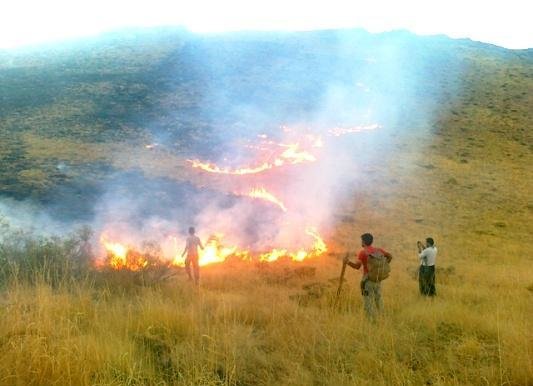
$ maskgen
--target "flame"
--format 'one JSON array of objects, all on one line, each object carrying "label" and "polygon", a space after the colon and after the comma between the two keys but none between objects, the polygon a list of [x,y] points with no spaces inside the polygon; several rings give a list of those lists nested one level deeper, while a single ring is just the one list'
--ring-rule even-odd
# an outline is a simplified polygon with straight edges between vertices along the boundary
[{"label": "flame", "polygon": [[[133,271],[138,271],[146,268],[149,264],[149,256],[144,255],[120,243],[108,241],[104,234],[100,240],[107,253],[107,266],[118,270],[125,269]],[[240,250],[235,246],[224,246],[222,243],[223,234],[211,235],[205,244],[204,249],[199,251],[199,265],[204,266],[217,263],[223,263],[230,257],[238,259],[242,261],[252,261],[252,253],[247,249]],[[306,229],[306,233],[314,239],[314,243],[309,251],[302,249],[291,251],[287,249],[279,248],[275,248],[267,252],[259,254],[256,259],[263,262],[272,262],[282,258],[288,258],[294,261],[300,262],[311,257],[318,257],[327,251],[327,246],[319,235],[315,228],[310,227]],[[174,250],[178,249],[177,254],[171,259],[167,259],[166,264],[162,258],[159,263],[181,267],[185,266],[185,259],[181,255],[181,251],[176,237],[171,237],[174,245]]]},{"label": "flame", "polygon": [[207,172],[220,174],[237,175],[256,174],[272,168],[274,166],[268,163],[264,163],[259,166],[250,168],[246,168],[232,169],[228,167],[222,168],[212,163],[205,163],[198,160],[186,160],[191,163],[193,168],[199,168]]},{"label": "flame", "polygon": [[308,152],[299,150],[300,144],[296,143],[297,144],[279,145],[287,148],[281,155],[282,160],[286,160],[293,164],[304,162],[312,162],[316,161],[316,157]]},{"label": "flame", "polygon": [[272,262],[277,260],[282,257],[288,257],[294,261],[298,261],[300,262],[310,257],[316,257],[321,255],[327,251],[327,246],[314,227],[308,227],[306,230],[306,234],[310,235],[315,240],[312,248],[309,252],[305,250],[301,249],[295,252],[291,252],[285,249],[274,249],[270,252],[264,253],[259,256],[260,261],[268,262]]},{"label": "flame", "polygon": [[317,229],[313,227],[309,227],[306,229],[306,233],[315,239],[315,241],[313,247],[313,251],[315,255],[320,255],[326,252],[327,250],[327,246],[323,240],[318,233]]},{"label": "flame", "polygon": [[[302,130],[281,126],[285,143],[276,143],[265,134],[258,135],[259,143],[247,143],[243,145],[252,153],[254,162],[249,166],[235,168],[220,166],[216,164],[195,159],[187,159],[193,168],[197,168],[209,173],[239,176],[260,173],[283,166],[316,162],[319,151],[324,145],[323,138],[338,137],[351,133],[373,130],[381,127],[377,123],[364,126],[344,127],[336,127],[322,131],[322,135],[317,135],[316,131],[310,130],[300,136]],[[285,258],[300,262],[308,258],[320,256],[327,251],[327,245],[314,227],[308,227],[304,232],[313,240],[311,245],[306,248],[275,248],[258,254],[247,249],[234,246],[227,246],[222,244],[222,234],[217,234],[209,237],[203,250],[199,251],[199,266],[225,262],[229,258],[270,262]],[[166,249],[165,256],[158,256],[159,260],[154,261],[150,255],[140,253],[128,246],[117,242],[111,242],[102,234],[101,241],[107,253],[106,265],[116,269],[140,270],[148,266],[163,262],[170,265],[185,266],[185,259],[181,257],[181,249],[176,237],[172,237],[175,246]],[[277,206],[284,212],[288,211],[283,201],[264,188],[255,186],[245,193],[234,193],[267,201]],[[160,145],[156,143],[144,145],[146,149],[153,149]],[[258,183],[259,178],[254,178],[254,185]],[[269,184],[274,182],[269,178]],[[268,178],[272,177],[269,172]]]},{"label": "flame", "polygon": [[270,202],[275,204],[285,212],[287,212],[287,209],[282,201],[280,200],[271,193],[269,192],[264,188],[260,187],[261,188],[252,188],[250,192],[246,195],[253,198],[262,199]]},{"label": "flame", "polygon": [[236,247],[225,247],[221,245],[222,234],[210,236],[205,245],[204,249],[200,251],[199,258],[199,265],[204,266],[209,264],[218,263],[224,262],[228,256],[232,255],[236,251]]},{"label": "flame", "polygon": [[[203,266],[211,264],[224,262],[229,256],[237,254],[237,247],[226,247],[221,244],[222,234],[211,235],[205,244],[204,249],[199,251],[199,265]],[[178,253],[172,261],[172,264],[178,266],[185,266],[185,257],[182,257],[181,252]],[[241,252],[237,255],[244,257],[244,253]]]},{"label": "flame", "polygon": [[108,242],[105,235],[102,235],[100,240],[107,252],[109,259],[109,263],[112,267],[117,268],[121,267],[126,265],[126,258],[128,249],[123,245],[119,243]]},{"label": "flame", "polygon": [[[231,175],[238,175],[257,174],[276,167],[280,167],[287,164],[296,164],[306,162],[312,162],[316,161],[316,157],[307,151],[300,149],[300,143],[286,144],[275,144],[269,141],[266,145],[274,144],[276,147],[286,149],[274,157],[273,161],[264,162],[258,166],[252,167],[246,167],[233,169],[229,167],[221,167],[213,163],[203,162],[197,159],[189,159],[187,160],[193,168],[198,168],[209,173],[213,173]],[[321,147],[322,144],[320,139],[314,139],[313,147]],[[251,145],[247,147],[253,148]]]},{"label": "flame", "polygon": [[264,253],[260,255],[259,260],[265,262],[270,262],[275,261],[282,257],[286,256],[288,253],[286,249],[273,249],[272,251],[265,253]]},{"label": "flame", "polygon": [[141,254],[129,248],[122,244],[115,242],[109,242],[104,234],[101,236],[101,242],[106,250],[109,265],[113,268],[118,269],[128,269],[133,271],[137,271],[145,268],[148,264],[148,260]]},{"label": "flame", "polygon": [[[235,168],[218,166],[217,164],[194,159],[187,160],[193,168],[198,168],[206,172],[218,174],[235,175],[240,175],[257,174],[278,167],[289,164],[294,164],[314,162],[317,160],[316,156],[309,151],[302,148],[302,142],[306,147],[313,148],[321,148],[324,144],[322,138],[316,135],[310,134],[300,137],[300,141],[288,144],[278,143],[268,140],[266,135],[259,135],[258,137],[263,140],[258,145],[246,144],[246,148],[269,154],[269,160],[262,162],[256,166]],[[346,134],[374,130],[381,127],[377,124],[371,124],[369,125],[349,127],[337,127],[327,130],[328,136],[339,137]],[[284,133],[292,133],[296,131],[285,126],[281,126]]]}]

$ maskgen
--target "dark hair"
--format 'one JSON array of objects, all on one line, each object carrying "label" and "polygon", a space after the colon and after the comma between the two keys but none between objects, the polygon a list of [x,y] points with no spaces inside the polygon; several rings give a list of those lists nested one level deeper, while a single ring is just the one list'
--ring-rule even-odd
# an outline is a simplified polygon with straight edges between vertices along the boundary
[{"label": "dark hair", "polygon": [[361,239],[364,245],[368,246],[372,245],[373,241],[373,237],[372,234],[368,233],[366,233],[361,235]]},{"label": "dark hair", "polygon": [[426,242],[429,246],[433,246],[434,245],[434,241],[433,238],[429,237],[427,239],[426,237]]},{"label": "dark hair", "polygon": [[189,233],[189,234],[193,235],[195,232],[195,228],[193,227],[189,227],[188,231]]}]

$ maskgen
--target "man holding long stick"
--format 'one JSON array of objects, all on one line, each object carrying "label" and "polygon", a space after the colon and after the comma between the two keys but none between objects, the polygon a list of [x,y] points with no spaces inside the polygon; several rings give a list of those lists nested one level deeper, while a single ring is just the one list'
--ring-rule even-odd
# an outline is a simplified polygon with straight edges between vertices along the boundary
[{"label": "man holding long stick", "polygon": [[388,252],[381,248],[376,248],[372,246],[373,240],[373,236],[369,233],[361,234],[362,248],[358,254],[358,260],[355,262],[350,262],[347,256],[344,263],[355,269],[359,269],[362,265],[363,269],[363,274],[361,284],[361,290],[364,300],[364,307],[367,317],[374,319],[377,313],[383,309],[383,304],[381,296],[381,281],[388,277],[390,269],[389,264],[392,259],[392,255]]}]

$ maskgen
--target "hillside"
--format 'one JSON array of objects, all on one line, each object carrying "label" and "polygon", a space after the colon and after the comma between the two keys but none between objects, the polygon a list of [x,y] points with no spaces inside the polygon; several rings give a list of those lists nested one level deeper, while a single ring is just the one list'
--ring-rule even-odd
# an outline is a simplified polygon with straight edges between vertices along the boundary
[{"label": "hillside", "polygon": [[[222,264],[204,267],[200,292],[192,292],[182,272],[173,280],[155,286],[123,272],[56,283],[42,271],[27,285],[24,268],[0,271],[5,312],[0,318],[0,345],[11,348],[0,355],[0,384],[41,384],[340,384],[532,384],[530,315],[533,304],[533,285],[531,235],[533,168],[533,50],[509,50],[468,40],[455,40],[442,36],[421,37],[402,31],[374,35],[358,30],[287,33],[247,33],[196,35],[178,29],[126,30],[93,38],[0,52],[0,218],[45,232],[60,224],[69,230],[82,222],[99,233],[107,222],[127,223],[127,232],[149,240],[151,225],[185,229],[193,221],[228,224],[229,233],[241,231],[251,240],[272,239],[270,224],[281,225],[279,208],[266,205],[247,208],[237,190],[260,179],[209,174],[191,167],[191,158],[236,167],[248,160],[241,150],[263,136],[282,143],[286,126],[326,138],[319,162],[287,166],[282,173],[267,172],[264,178],[287,198],[290,220],[317,219],[329,252],[305,263],[269,265]],[[359,234],[369,231],[394,255],[392,276],[384,283],[385,319],[373,330],[363,318],[356,272],[348,272],[340,309],[332,307],[342,255],[359,249]],[[439,245],[437,299],[430,303],[417,294],[415,242],[432,235]],[[0,261],[28,254],[30,263],[73,247],[72,240],[10,243],[11,234],[1,221]],[[375,124],[376,129],[355,131],[352,136],[331,136],[331,128],[368,127]]]},{"label": "hillside", "polygon": [[[462,141],[473,135],[490,137],[491,143],[506,143],[505,160],[527,156],[531,149],[531,120],[532,54],[530,50],[512,51],[464,40],[455,41],[441,37],[419,37],[401,32],[373,35],[360,31],[333,31],[285,34],[217,35],[204,37],[173,30],[120,33],[55,46],[3,52],[0,57],[0,82],[1,88],[0,121],[2,136],[0,155],[3,166],[0,178],[1,194],[21,199],[32,197],[55,197],[55,188],[83,183],[97,190],[98,182],[107,175],[106,167],[126,168],[140,165],[113,165],[111,152],[143,151],[139,145],[152,141],[165,142],[177,166],[181,157],[220,150],[226,140],[221,135],[252,135],[275,125],[306,121],[320,108],[331,88],[339,87],[354,100],[359,112],[371,105],[375,118],[398,132],[417,125],[434,132],[442,142],[448,136]],[[478,144],[466,143],[437,147],[448,157],[488,159],[494,152]],[[337,121],[352,117],[342,117],[346,97],[340,95],[338,108],[331,113]],[[69,163],[71,174],[66,176],[57,170],[59,161]],[[79,174],[94,176],[79,181]],[[119,142],[121,150],[111,146]],[[369,86],[369,93],[360,88]]]}]

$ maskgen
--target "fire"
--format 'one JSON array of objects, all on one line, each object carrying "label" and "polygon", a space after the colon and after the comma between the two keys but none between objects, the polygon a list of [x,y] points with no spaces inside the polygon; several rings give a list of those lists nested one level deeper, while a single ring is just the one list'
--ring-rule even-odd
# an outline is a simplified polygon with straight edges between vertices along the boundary
[{"label": "fire", "polygon": [[318,234],[315,228],[311,227],[306,229],[306,233],[310,236],[315,240],[313,246],[309,252],[305,250],[301,249],[296,251],[291,252],[286,249],[274,249],[269,252],[261,254],[259,258],[260,261],[268,262],[272,262],[277,260],[283,257],[288,257],[294,261],[298,261],[300,262],[310,257],[316,257],[321,255],[327,251],[327,247],[322,238]]},{"label": "fire", "polygon": [[[222,167],[214,163],[206,162],[196,159],[187,159],[193,168],[197,168],[209,173],[232,175],[241,175],[258,174],[277,167],[302,163],[308,163],[317,161],[316,155],[307,149],[319,148],[323,147],[324,143],[322,137],[318,135],[309,134],[299,137],[298,141],[290,143],[276,143],[267,139],[267,135],[258,135],[261,140],[259,144],[249,144],[245,145],[246,148],[257,151],[256,158],[261,158],[261,153],[266,153],[268,159],[258,163],[257,166],[236,168],[226,167]],[[327,135],[335,137],[339,137],[346,134],[374,130],[381,127],[377,124],[366,125],[350,127],[337,127],[327,130]],[[282,129],[284,133],[292,133],[296,131],[283,125]]]},{"label": "fire", "polygon": [[[229,257],[234,258],[244,261],[250,261],[254,260],[264,262],[272,262],[282,258],[288,258],[294,261],[300,262],[311,257],[318,257],[327,251],[327,246],[315,228],[310,227],[306,229],[306,234],[312,237],[314,240],[310,250],[301,249],[293,251],[281,248],[275,248],[267,252],[260,253],[254,259],[252,253],[246,249],[240,249],[235,246],[226,246],[222,244],[223,234],[211,235],[206,242],[203,250],[199,251],[199,265],[202,266],[225,262]],[[101,238],[101,242],[107,253],[107,263],[111,268],[118,269],[127,269],[133,271],[137,271],[141,270],[149,265],[150,256],[141,254],[133,249],[117,242],[109,242],[104,235]],[[174,257],[169,259],[159,258],[159,263],[181,267],[185,266],[185,258],[181,256],[181,246],[176,237],[172,237],[173,242],[176,253]]]},{"label": "fire", "polygon": [[[221,244],[222,234],[210,236],[205,244],[204,249],[199,251],[199,265],[203,266],[215,263],[222,263],[230,256],[237,254],[237,247],[226,247]],[[185,266],[185,257],[181,257],[181,250],[173,259],[172,264],[176,266]],[[242,257],[246,255],[242,252],[237,255]]]},{"label": "fire", "polygon": [[252,188],[250,192],[247,195],[247,196],[268,201],[278,206],[282,211],[287,212],[287,209],[282,201],[280,200],[271,193],[266,190],[267,189],[260,187],[262,188]]},{"label": "fire", "polygon": [[186,160],[190,162],[193,168],[199,168],[207,172],[220,174],[237,175],[256,174],[272,168],[273,164],[265,163],[259,166],[250,168],[246,168],[232,169],[228,167],[222,168],[212,163],[205,163],[198,160]]},{"label": "fire", "polygon": [[282,145],[283,144],[279,146],[286,147],[286,149],[281,155],[281,160],[276,159],[277,162],[283,162],[284,160],[292,164],[295,164],[305,162],[312,162],[316,161],[316,157],[310,153],[306,151],[299,150],[299,144]]},{"label": "fire", "polygon": [[326,252],[327,250],[327,246],[314,227],[309,227],[306,229],[306,233],[312,237],[315,241],[313,247],[313,251],[315,255],[320,255]]},{"label": "fire", "polygon": [[[276,144],[272,142],[266,142],[260,150],[267,150],[271,153],[278,154],[273,157],[271,156],[269,161],[266,161],[257,166],[237,168],[233,169],[229,167],[221,167],[213,163],[205,162],[195,159],[196,160],[189,159],[187,160],[193,168],[198,168],[204,171],[211,173],[231,175],[240,175],[255,174],[263,172],[267,170],[289,164],[295,164],[307,162],[316,162],[316,157],[308,151],[301,149],[300,143],[286,144]],[[321,147],[322,144],[320,139],[315,138],[312,147]],[[253,148],[251,145],[247,147]]]},{"label": "fire", "polygon": [[133,271],[137,271],[145,268],[148,264],[148,259],[138,252],[119,243],[107,241],[106,236],[102,234],[101,241],[107,253],[108,264],[113,268],[118,269],[128,269]]},{"label": "fire", "polygon": [[[259,143],[248,143],[244,145],[250,153],[251,165],[233,168],[195,159],[187,159],[192,167],[210,173],[236,176],[253,175],[289,165],[316,163],[325,139],[342,136],[346,134],[374,130],[380,127],[377,123],[365,126],[343,127],[334,127],[317,134],[317,130],[308,130],[301,135],[301,130],[282,126],[284,143],[276,143],[264,134],[258,135]],[[269,250],[251,251],[248,247],[238,244],[229,246],[224,244],[222,234],[216,234],[209,237],[205,244],[205,248],[199,251],[199,265],[204,266],[223,262],[234,258],[245,261],[273,262],[283,258],[299,262],[324,254],[327,250],[327,246],[315,227],[307,227],[304,234],[311,241],[307,247],[297,246],[277,246]],[[155,264],[163,264],[181,267],[185,265],[185,259],[181,255],[185,241],[180,241],[175,237],[169,236],[173,243],[172,247],[168,245],[163,256],[152,256],[138,252],[130,246],[109,240],[103,234],[100,240],[107,253],[106,265],[116,269],[126,269],[137,271]],[[289,211],[282,200],[262,186],[257,186],[258,184],[270,186],[276,181],[272,172],[267,175],[245,178],[238,184],[240,192],[235,194],[268,201],[281,209],[285,214]],[[243,188],[242,183],[253,180],[253,187]],[[153,149],[159,145],[155,143],[145,145],[146,149]],[[228,177],[227,180],[232,180],[243,177]],[[266,181],[258,182],[264,176]],[[293,177],[290,172],[285,177]]]}]

